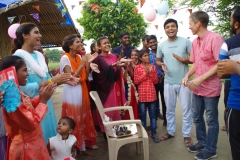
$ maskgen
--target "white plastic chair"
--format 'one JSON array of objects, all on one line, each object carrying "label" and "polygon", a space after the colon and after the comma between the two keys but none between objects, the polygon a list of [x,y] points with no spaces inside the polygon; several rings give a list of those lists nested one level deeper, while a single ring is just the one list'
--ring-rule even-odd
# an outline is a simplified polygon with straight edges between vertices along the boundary
[{"label": "white plastic chair", "polygon": [[[137,153],[140,154],[140,143],[142,140],[143,144],[144,156],[144,160],[149,160],[149,143],[148,136],[146,130],[142,127],[141,122],[140,120],[134,120],[133,111],[131,106],[121,106],[109,108],[103,108],[103,106],[98,94],[96,91],[91,91],[90,94],[96,105],[100,114],[104,127],[105,131],[107,126],[119,125],[124,124],[136,124],[137,130],[137,134],[135,134],[131,136],[119,138],[117,138],[109,137],[107,134],[108,146],[109,156],[109,160],[117,160],[118,152],[118,151],[120,148],[122,146],[126,144],[136,142]],[[109,111],[118,110],[128,110],[130,115],[130,120],[121,120],[117,121],[105,122],[104,117],[104,113]]]}]

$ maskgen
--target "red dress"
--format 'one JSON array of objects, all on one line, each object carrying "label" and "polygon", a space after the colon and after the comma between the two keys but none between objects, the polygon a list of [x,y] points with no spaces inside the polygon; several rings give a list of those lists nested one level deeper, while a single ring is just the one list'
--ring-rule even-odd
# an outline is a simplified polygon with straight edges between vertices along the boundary
[{"label": "red dress", "polygon": [[2,108],[5,126],[6,127],[7,135],[12,141],[9,151],[9,159],[12,160],[49,160],[49,156],[44,140],[40,123],[44,117],[48,109],[46,105],[40,102],[39,95],[32,100],[27,96],[21,93],[21,98],[22,104],[18,107],[16,111],[12,112],[8,112],[3,108]]}]

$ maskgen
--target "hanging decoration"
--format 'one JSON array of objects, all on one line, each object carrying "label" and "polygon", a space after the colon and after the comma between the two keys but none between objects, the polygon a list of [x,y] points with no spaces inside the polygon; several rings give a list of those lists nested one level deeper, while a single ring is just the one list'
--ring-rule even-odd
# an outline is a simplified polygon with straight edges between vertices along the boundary
[{"label": "hanging decoration", "polygon": [[11,38],[16,39],[16,31],[17,29],[20,25],[20,23],[15,23],[11,25],[8,29],[8,34]]},{"label": "hanging decoration", "polygon": [[134,9],[135,14],[138,15],[138,9]]},{"label": "hanging decoration", "polygon": [[183,25],[183,21],[179,21],[179,23]]},{"label": "hanging decoration", "polygon": [[131,30],[131,26],[127,26],[128,30]]},{"label": "hanging decoration", "polygon": [[174,11],[174,15],[177,11],[177,9],[174,9],[173,13]]},{"label": "hanging decoration", "polygon": [[157,8],[157,13],[161,15],[163,15],[167,13],[169,9],[168,1],[166,0],[165,0],[161,1],[161,2]]},{"label": "hanging decoration", "polygon": [[121,8],[116,8],[116,9],[120,15],[121,10],[119,9]]},{"label": "hanging decoration", "polygon": [[84,10],[87,10],[88,8],[88,6],[84,6]]},{"label": "hanging decoration", "polygon": [[188,9],[189,13],[192,14],[192,9]]},{"label": "hanging decoration", "polygon": [[125,2],[123,1],[125,0],[120,0],[121,3]]},{"label": "hanging decoration", "polygon": [[38,13],[34,13],[29,15],[31,16],[36,20],[39,22],[40,22],[40,18]]},{"label": "hanging decoration", "polygon": [[38,5],[33,5],[35,6],[31,6],[40,12],[40,6]]},{"label": "hanging decoration", "polygon": [[11,16],[13,17],[8,17],[8,20],[11,25],[14,20],[16,16]]},{"label": "hanging decoration", "polygon": [[114,34],[110,34],[111,37],[114,38]]},{"label": "hanging decoration", "polygon": [[98,14],[98,5],[96,4],[92,4],[91,3],[90,8],[95,11],[96,14]]},{"label": "hanging decoration", "polygon": [[102,11],[106,8],[103,7],[101,7],[100,10]]},{"label": "hanging decoration", "polygon": [[140,0],[140,5],[141,9],[144,4],[146,0]]},{"label": "hanging decoration", "polygon": [[155,27],[158,31],[158,25],[155,25]]},{"label": "hanging decoration", "polygon": [[117,27],[115,24],[114,26],[115,30]]},{"label": "hanging decoration", "polygon": [[61,10],[62,14],[62,17],[64,17],[67,11],[65,7]]},{"label": "hanging decoration", "polygon": [[71,5],[72,11],[75,7],[75,5]]},{"label": "hanging decoration", "polygon": [[109,0],[103,0],[105,5],[107,5],[108,1]]},{"label": "hanging decoration", "polygon": [[84,2],[86,1],[79,1],[79,5],[80,5]]},{"label": "hanging decoration", "polygon": [[62,6],[62,5],[63,4],[59,3],[54,4],[59,8]]}]

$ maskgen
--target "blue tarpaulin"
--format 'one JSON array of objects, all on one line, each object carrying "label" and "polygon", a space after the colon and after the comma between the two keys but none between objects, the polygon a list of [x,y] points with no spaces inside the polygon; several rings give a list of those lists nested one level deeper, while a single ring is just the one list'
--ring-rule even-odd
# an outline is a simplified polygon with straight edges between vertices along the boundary
[{"label": "blue tarpaulin", "polygon": [[20,2],[22,0],[1,0],[0,3],[0,8],[5,7],[8,5],[10,5],[14,3]]}]

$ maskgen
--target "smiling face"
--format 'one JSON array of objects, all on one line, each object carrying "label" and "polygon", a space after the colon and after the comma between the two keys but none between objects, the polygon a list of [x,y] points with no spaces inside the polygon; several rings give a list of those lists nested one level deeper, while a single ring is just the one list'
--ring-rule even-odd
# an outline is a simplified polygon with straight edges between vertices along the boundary
[{"label": "smiling face", "polygon": [[111,45],[110,44],[109,39],[105,38],[101,40],[100,44],[101,45],[97,47],[101,50],[102,53],[107,53],[105,54],[109,53],[110,49],[111,49]]},{"label": "smiling face", "polygon": [[195,22],[191,19],[193,18],[189,18],[189,28],[192,32],[193,35],[196,35],[199,31],[200,22],[198,21],[199,22]]},{"label": "smiling face", "polygon": [[169,22],[171,23],[166,24],[164,30],[165,28],[165,31],[166,35],[170,38],[175,38],[177,34],[178,30],[178,29],[175,23],[173,22]]},{"label": "smiling face", "polygon": [[152,50],[156,50],[157,48],[157,41],[154,39],[150,39],[148,44],[151,49]]},{"label": "smiling face", "polygon": [[17,75],[18,81],[20,86],[25,86],[27,82],[27,78],[29,74],[28,73],[26,63],[22,63],[24,64],[17,70]]},{"label": "smiling face", "polygon": [[121,39],[121,43],[124,45],[129,45],[130,43],[130,35],[124,35]]},{"label": "smiling face", "polygon": [[36,27],[34,27],[30,32],[29,34],[24,34],[24,33],[22,34],[24,39],[24,43],[25,42],[31,45],[32,46],[40,46],[41,44],[40,40],[41,42],[42,35],[40,33],[38,28]]},{"label": "smiling face", "polygon": [[74,51],[79,52],[81,49],[82,51],[82,45],[81,38],[76,37],[73,42],[73,44],[69,46],[70,50],[70,51]]},{"label": "smiling face", "polygon": [[131,59],[134,59],[136,63],[138,60],[138,53],[136,51],[132,51],[131,54]]}]

